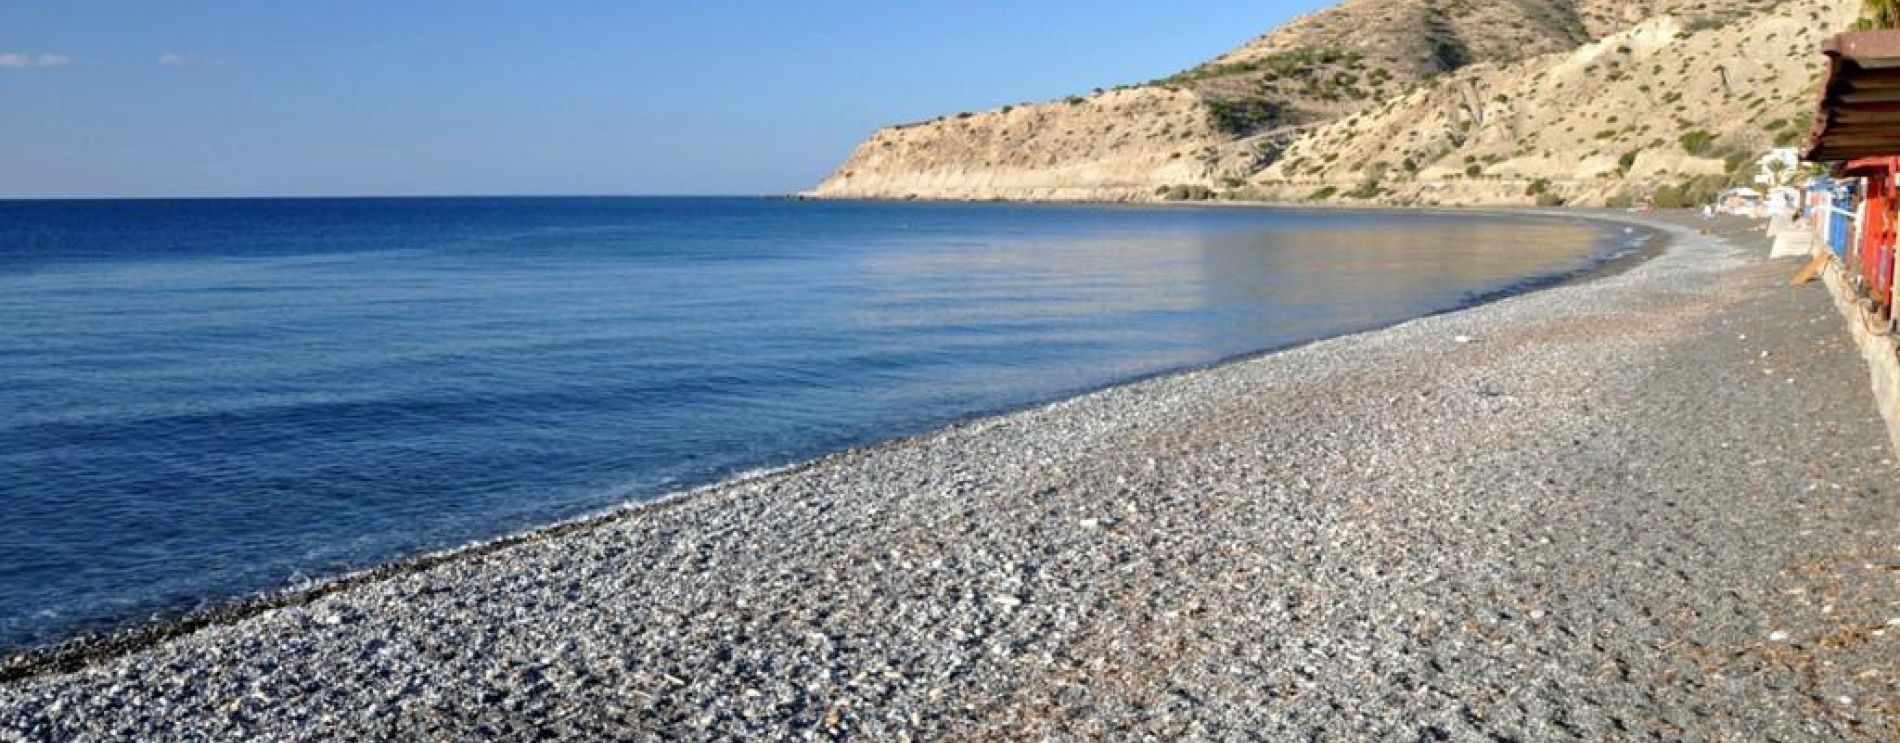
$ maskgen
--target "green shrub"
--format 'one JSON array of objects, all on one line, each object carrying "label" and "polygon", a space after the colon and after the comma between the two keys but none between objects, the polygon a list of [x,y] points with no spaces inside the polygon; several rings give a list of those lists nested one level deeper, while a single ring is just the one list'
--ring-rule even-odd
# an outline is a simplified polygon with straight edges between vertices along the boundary
[{"label": "green shrub", "polygon": [[1693,207],[1714,202],[1717,197],[1729,184],[1729,180],[1721,176],[1700,176],[1685,182],[1681,187],[1682,193],[1689,206]]},{"label": "green shrub", "polygon": [[1263,130],[1275,128],[1289,122],[1284,108],[1279,102],[1262,98],[1231,98],[1209,100],[1206,104],[1217,128],[1224,133],[1237,136],[1250,134]]},{"label": "green shrub", "polygon": [[1654,202],[1658,208],[1671,209],[1690,208],[1713,202],[1729,182],[1722,176],[1699,176],[1675,185],[1660,187],[1653,196]]},{"label": "green shrub", "polygon": [[1361,199],[1374,199],[1386,193],[1381,184],[1389,168],[1385,163],[1378,163],[1366,169],[1361,183],[1354,189],[1344,195],[1350,198]]},{"label": "green shrub", "polygon": [[1634,206],[1634,197],[1627,194],[1621,194],[1608,197],[1605,203],[1605,207],[1611,209],[1628,209]]},{"label": "green shrub", "polygon": [[1530,196],[1539,196],[1548,193],[1551,184],[1549,180],[1544,178],[1540,178],[1531,182],[1526,188],[1525,195]]},{"label": "green shrub", "polygon": [[1693,130],[1682,135],[1680,143],[1684,150],[1692,155],[1703,156],[1709,153],[1713,147],[1716,136],[1704,130]]},{"label": "green shrub", "polygon": [[1780,129],[1775,133],[1774,142],[1776,147],[1788,147],[1805,140],[1810,133],[1810,126],[1795,117],[1785,121],[1785,127]]},{"label": "green shrub", "polygon": [[1215,199],[1217,195],[1211,188],[1201,185],[1174,185],[1161,188],[1157,190],[1157,195],[1168,201],[1203,201]]},{"label": "green shrub", "polygon": [[1536,204],[1541,207],[1555,207],[1564,205],[1566,200],[1554,193],[1545,192],[1537,195]]},{"label": "green shrub", "polygon": [[1336,187],[1328,186],[1319,189],[1308,195],[1307,200],[1312,201],[1321,201],[1329,199],[1338,194],[1338,190]]},{"label": "green shrub", "polygon": [[1476,164],[1472,164],[1467,167],[1464,172],[1467,177],[1474,178],[1479,177],[1483,172],[1483,166]]},{"label": "green shrub", "polygon": [[1685,200],[1682,190],[1676,186],[1664,186],[1657,189],[1653,196],[1653,202],[1657,208],[1666,209],[1677,209],[1686,208],[1691,205]]}]

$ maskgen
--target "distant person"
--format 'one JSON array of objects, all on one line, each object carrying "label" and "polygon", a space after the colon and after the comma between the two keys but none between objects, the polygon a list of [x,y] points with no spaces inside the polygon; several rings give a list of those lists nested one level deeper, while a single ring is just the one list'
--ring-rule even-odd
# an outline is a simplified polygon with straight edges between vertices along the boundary
[{"label": "distant person", "polygon": [[1715,214],[1715,208],[1713,204],[1705,204],[1702,208],[1702,218],[1705,220],[1712,220]]}]

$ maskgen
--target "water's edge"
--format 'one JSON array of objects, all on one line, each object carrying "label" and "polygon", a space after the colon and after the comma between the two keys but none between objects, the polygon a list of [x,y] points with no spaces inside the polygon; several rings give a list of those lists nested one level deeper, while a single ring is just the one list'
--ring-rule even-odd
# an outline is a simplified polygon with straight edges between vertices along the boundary
[{"label": "water's edge", "polygon": [[[1568,272],[1526,279],[1510,287],[1474,296],[1457,306],[1347,333],[1245,352],[1208,362],[1129,377],[1050,399],[1004,408],[973,411],[957,421],[922,432],[851,447],[789,465],[756,470],[499,537],[390,560],[378,566],[269,591],[156,613],[142,619],[129,619],[109,629],[78,632],[61,641],[12,650],[0,664],[0,685],[44,675],[72,672],[212,627],[239,622],[277,609],[308,604],[346,590],[432,569],[456,561],[489,555],[522,545],[593,530],[619,521],[674,507],[684,500],[755,481],[809,470],[837,460],[933,437],[1005,415],[1061,404],[1107,390],[1243,362],[1316,344],[1376,333],[1426,318],[1456,313],[1555,287],[1587,283],[1626,272],[1669,250],[1675,243],[1670,230],[1637,216],[1597,212],[1540,209],[1412,209],[1392,211],[1456,213],[1467,216],[1535,216],[1571,218],[1642,230],[1650,237],[1640,248],[1615,254]],[[1278,208],[1265,205],[1222,205],[1229,208]]]}]

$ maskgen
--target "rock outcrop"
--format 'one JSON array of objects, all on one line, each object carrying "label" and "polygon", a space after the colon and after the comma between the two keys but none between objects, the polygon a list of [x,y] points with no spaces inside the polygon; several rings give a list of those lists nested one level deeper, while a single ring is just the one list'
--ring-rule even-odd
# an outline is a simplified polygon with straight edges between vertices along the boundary
[{"label": "rock outcrop", "polygon": [[1209,154],[1233,148],[1220,134],[1207,108],[1193,93],[1147,86],[1062,102],[1012,107],[880,131],[857,149],[848,162],[817,189],[819,195],[876,198],[901,198],[1055,200],[1139,200],[1152,198],[1156,189],[1173,184],[1209,184],[1216,174]]}]

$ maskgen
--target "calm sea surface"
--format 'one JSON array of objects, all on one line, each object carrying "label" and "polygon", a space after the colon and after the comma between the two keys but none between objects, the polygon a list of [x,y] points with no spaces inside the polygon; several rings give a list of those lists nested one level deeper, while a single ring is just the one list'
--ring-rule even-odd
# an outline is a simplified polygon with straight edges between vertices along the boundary
[{"label": "calm sea surface", "polygon": [[1570,219],[1369,213],[966,205],[804,203],[734,199],[392,199],[0,203],[0,647],[58,640],[62,635],[507,532],[772,466],[1145,375],[1439,312],[1580,270],[1642,237]]}]

